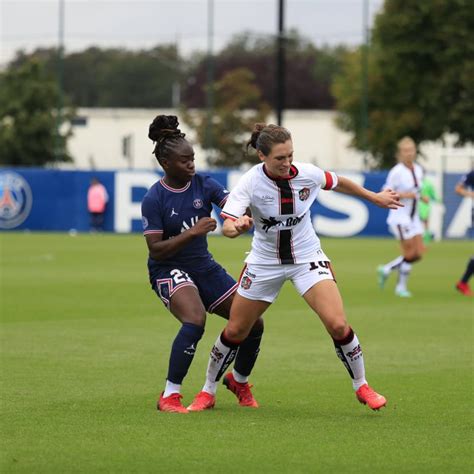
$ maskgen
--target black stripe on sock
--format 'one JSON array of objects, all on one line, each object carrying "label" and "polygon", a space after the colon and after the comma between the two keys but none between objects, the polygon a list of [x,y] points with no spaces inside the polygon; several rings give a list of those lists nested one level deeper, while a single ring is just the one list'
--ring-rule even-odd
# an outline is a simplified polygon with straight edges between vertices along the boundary
[{"label": "black stripe on sock", "polygon": [[238,349],[236,348],[237,349],[232,349],[228,352],[223,361],[220,369],[216,377],[216,382],[219,381],[222,376],[228,368],[235,358]]},{"label": "black stripe on sock", "polygon": [[335,344],[335,347],[336,353],[338,357],[342,362],[346,368],[351,378],[354,379],[354,375],[349,364],[341,347]]}]

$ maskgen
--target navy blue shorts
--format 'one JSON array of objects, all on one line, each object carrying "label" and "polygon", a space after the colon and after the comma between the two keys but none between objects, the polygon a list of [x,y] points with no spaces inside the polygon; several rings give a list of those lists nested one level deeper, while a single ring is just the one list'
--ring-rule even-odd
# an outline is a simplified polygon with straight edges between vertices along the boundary
[{"label": "navy blue shorts", "polygon": [[229,296],[236,291],[238,285],[234,279],[216,262],[211,262],[209,266],[198,271],[180,266],[170,266],[159,268],[159,269],[151,286],[169,310],[171,296],[178,290],[186,286],[194,286],[198,291],[205,308],[208,313],[212,313],[217,306],[221,303]]}]

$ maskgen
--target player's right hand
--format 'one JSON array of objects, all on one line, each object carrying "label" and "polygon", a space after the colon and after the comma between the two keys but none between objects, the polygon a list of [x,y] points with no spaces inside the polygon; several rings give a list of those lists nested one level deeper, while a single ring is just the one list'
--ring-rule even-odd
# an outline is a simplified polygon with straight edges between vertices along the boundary
[{"label": "player's right hand", "polygon": [[234,221],[235,230],[240,234],[241,234],[248,231],[253,225],[253,219],[247,215],[245,215],[238,218],[238,219]]},{"label": "player's right hand", "polygon": [[206,234],[215,230],[217,226],[217,223],[215,219],[208,217],[204,217],[199,219],[195,225],[191,227],[190,232],[195,236],[201,236]]}]

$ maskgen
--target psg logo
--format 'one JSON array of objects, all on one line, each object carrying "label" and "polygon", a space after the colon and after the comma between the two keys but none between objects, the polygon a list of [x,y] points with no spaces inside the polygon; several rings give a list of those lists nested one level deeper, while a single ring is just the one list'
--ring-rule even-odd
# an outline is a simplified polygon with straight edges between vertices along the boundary
[{"label": "psg logo", "polygon": [[197,209],[199,209],[203,207],[203,201],[200,199],[195,199],[193,202],[193,207]]},{"label": "psg logo", "polygon": [[11,229],[16,227],[23,223],[30,213],[32,205],[32,194],[30,186],[23,177],[16,173],[8,171],[6,172],[0,172],[0,229]]},{"label": "psg logo", "polygon": [[310,194],[310,189],[305,187],[299,191],[299,198],[302,202],[303,201],[307,200]]}]

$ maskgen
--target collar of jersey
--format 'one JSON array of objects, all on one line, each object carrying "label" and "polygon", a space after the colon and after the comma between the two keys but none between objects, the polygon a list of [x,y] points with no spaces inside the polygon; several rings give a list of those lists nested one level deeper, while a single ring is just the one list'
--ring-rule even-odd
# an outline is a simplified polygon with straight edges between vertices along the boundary
[{"label": "collar of jersey", "polygon": [[406,164],[402,162],[401,164],[406,168],[411,171],[414,171],[415,169],[415,162],[412,163],[412,167],[411,167]]},{"label": "collar of jersey", "polygon": [[165,189],[175,193],[180,193],[185,191],[190,187],[191,183],[191,181],[190,181],[182,188],[177,189],[171,187],[165,183],[163,177],[159,182]]},{"label": "collar of jersey", "polygon": [[263,171],[266,176],[270,179],[274,181],[287,181],[292,179],[298,175],[298,169],[293,165],[291,165],[289,175],[288,177],[275,177],[270,174],[267,170],[265,166],[265,164],[263,164]]}]

